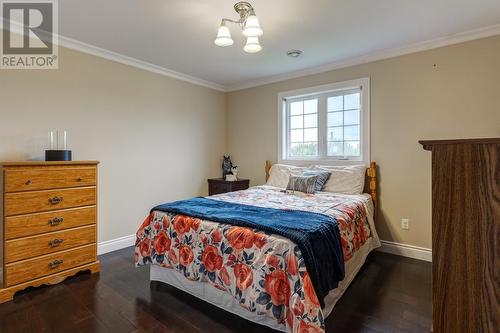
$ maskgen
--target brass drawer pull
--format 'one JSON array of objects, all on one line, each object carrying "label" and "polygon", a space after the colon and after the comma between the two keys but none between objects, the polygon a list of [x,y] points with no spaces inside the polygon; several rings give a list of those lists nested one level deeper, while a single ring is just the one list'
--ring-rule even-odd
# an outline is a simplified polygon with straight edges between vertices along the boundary
[{"label": "brass drawer pull", "polygon": [[51,226],[56,226],[60,224],[64,221],[64,218],[62,217],[56,217],[54,218],[49,220],[48,223]]},{"label": "brass drawer pull", "polygon": [[63,260],[61,259],[59,260],[54,260],[48,264],[49,268],[52,269],[56,268],[63,263]]},{"label": "brass drawer pull", "polygon": [[56,197],[58,196],[51,198],[48,199],[51,204],[55,205],[61,203],[63,201],[63,197]]},{"label": "brass drawer pull", "polygon": [[27,185],[31,185],[32,184],[32,180],[30,179],[26,181],[25,184]]},{"label": "brass drawer pull", "polygon": [[52,247],[56,247],[63,243],[64,240],[60,238],[58,239],[54,239],[50,241],[49,242],[49,246]]}]

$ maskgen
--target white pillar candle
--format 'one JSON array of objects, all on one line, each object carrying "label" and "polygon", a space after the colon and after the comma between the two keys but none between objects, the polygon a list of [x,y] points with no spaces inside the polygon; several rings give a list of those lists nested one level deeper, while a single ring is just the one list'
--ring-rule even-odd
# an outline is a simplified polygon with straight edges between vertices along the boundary
[{"label": "white pillar candle", "polygon": [[54,131],[49,131],[49,150],[54,150]]}]

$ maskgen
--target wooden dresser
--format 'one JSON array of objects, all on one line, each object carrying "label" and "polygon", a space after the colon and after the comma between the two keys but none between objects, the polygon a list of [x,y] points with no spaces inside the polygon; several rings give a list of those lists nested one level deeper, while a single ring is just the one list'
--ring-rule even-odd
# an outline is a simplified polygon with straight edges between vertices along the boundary
[{"label": "wooden dresser", "polygon": [[432,217],[433,331],[439,333],[476,333],[499,332],[500,324],[500,138],[487,139],[420,141],[424,148],[432,151]]},{"label": "wooden dresser", "polygon": [[0,232],[3,245],[0,251],[0,267],[2,271],[0,275],[0,303],[11,300],[16,292],[30,286],[58,283],[82,270],[99,271],[99,263],[96,250],[97,236],[97,161],[73,161],[68,162],[14,162],[2,163],[2,207],[3,225]]}]

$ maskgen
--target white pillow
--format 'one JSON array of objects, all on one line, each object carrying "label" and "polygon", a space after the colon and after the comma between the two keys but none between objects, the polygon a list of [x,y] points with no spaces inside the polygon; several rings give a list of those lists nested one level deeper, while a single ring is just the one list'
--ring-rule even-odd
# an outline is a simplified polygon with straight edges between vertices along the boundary
[{"label": "white pillow", "polygon": [[267,185],[273,186],[285,189],[288,184],[290,175],[298,176],[302,174],[306,167],[299,167],[290,165],[280,164],[274,164],[270,170],[270,176],[266,184]]},{"label": "white pillow", "polygon": [[311,169],[318,170],[329,171],[331,174],[327,182],[321,191],[347,194],[359,194],[363,193],[366,170],[366,166],[362,165],[338,166],[324,166],[316,165]]}]

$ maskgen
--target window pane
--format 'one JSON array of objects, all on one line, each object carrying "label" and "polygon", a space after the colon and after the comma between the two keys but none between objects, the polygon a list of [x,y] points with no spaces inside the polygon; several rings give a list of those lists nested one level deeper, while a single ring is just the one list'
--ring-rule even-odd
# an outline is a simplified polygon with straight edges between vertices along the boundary
[{"label": "window pane", "polygon": [[328,126],[342,126],[343,124],[343,112],[329,112],[328,115]]},{"label": "window pane", "polygon": [[302,115],[303,113],[303,102],[301,101],[297,101],[299,102],[293,102],[290,104],[291,108],[290,106],[291,111],[291,115]]},{"label": "window pane", "polygon": [[290,142],[303,142],[303,130],[301,129],[297,129],[295,130],[291,130],[290,133]]},{"label": "window pane", "polygon": [[304,141],[318,141],[318,132],[317,128],[312,128],[310,129],[305,129],[304,132]]},{"label": "window pane", "polygon": [[318,127],[318,117],[317,112],[316,114],[312,114],[306,115],[304,117],[304,127]]},{"label": "window pane", "polygon": [[354,125],[356,126],[345,126],[344,129],[344,140],[360,140],[360,126],[358,125]]},{"label": "window pane", "polygon": [[291,117],[290,118],[290,128],[292,129],[299,128],[303,128],[303,116],[293,116]]},{"label": "window pane", "polygon": [[295,157],[299,157],[306,156],[310,157],[313,156],[317,156],[318,144],[316,143],[291,143],[290,152],[290,156]]},{"label": "window pane", "polygon": [[304,101],[304,112],[305,114],[310,113],[317,113],[317,108],[318,104],[317,99],[311,99],[313,100],[308,100]]},{"label": "window pane", "polygon": [[328,155],[331,156],[343,156],[343,143],[341,142],[328,142]]},{"label": "window pane", "polygon": [[343,128],[341,127],[330,127],[329,126],[327,136],[328,134],[327,140],[330,141],[343,141]]},{"label": "window pane", "polygon": [[343,96],[341,95],[339,96],[329,97],[327,102],[328,106],[328,111],[339,111],[343,110]]},{"label": "window pane", "polygon": [[347,125],[355,125],[360,124],[359,113],[360,113],[359,110],[355,110],[351,111],[345,111],[344,114],[344,124]]},{"label": "window pane", "polygon": [[359,109],[360,107],[360,93],[356,93],[352,94],[346,95],[344,97],[344,110],[355,109]]},{"label": "window pane", "polygon": [[345,142],[344,143],[344,150],[345,156],[360,156],[360,142],[358,141],[347,141]]}]

